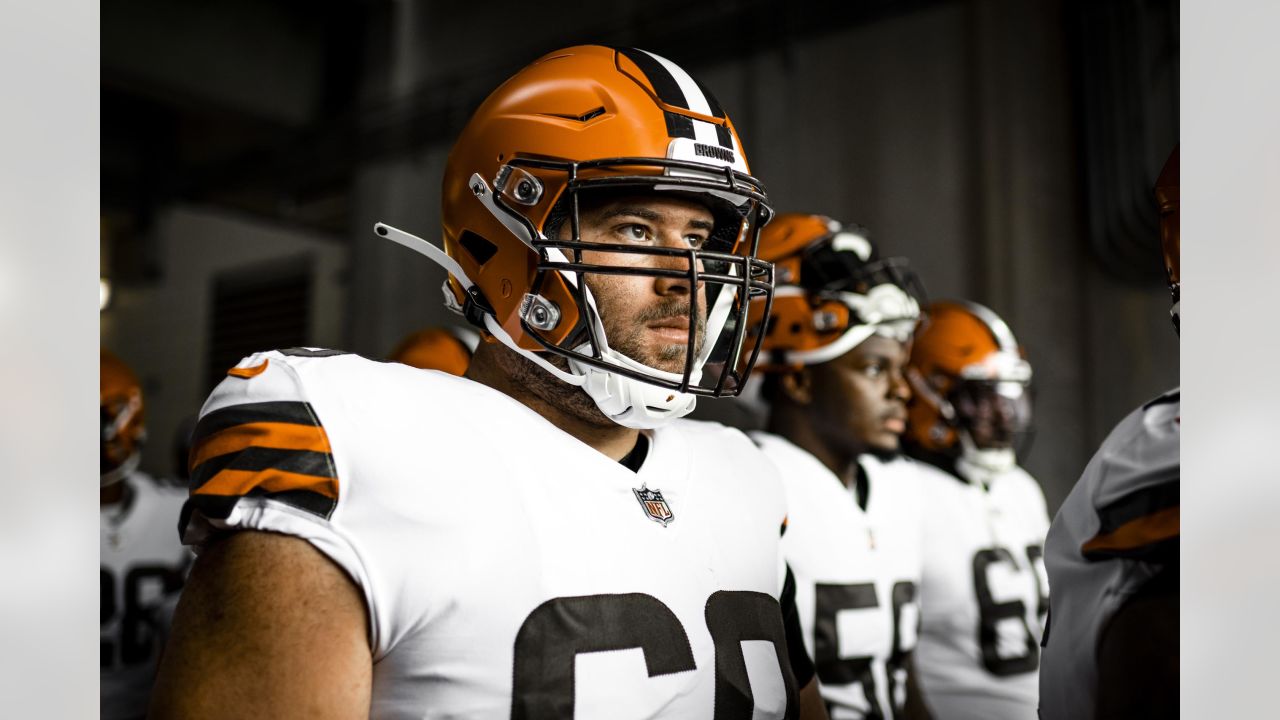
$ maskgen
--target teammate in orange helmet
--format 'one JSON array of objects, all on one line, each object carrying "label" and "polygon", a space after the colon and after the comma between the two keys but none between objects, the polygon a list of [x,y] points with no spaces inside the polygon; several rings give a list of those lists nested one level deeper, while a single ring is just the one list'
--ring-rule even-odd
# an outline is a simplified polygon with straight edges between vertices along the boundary
[{"label": "teammate in orange helmet", "polygon": [[897,455],[910,391],[903,374],[923,292],[904,258],[881,259],[863,230],[818,215],[782,214],[762,231],[760,257],[775,263],[778,280],[772,309],[766,320],[762,301],[752,315],[751,333],[765,333],[761,369],[766,372],[763,394],[770,406],[768,432],[752,436],[783,474],[790,520],[782,547],[796,578],[798,608],[805,639],[814,656],[822,694],[834,717],[883,718],[919,717],[920,700],[909,674],[918,618],[916,589],[921,577],[919,499],[914,492],[913,463]]},{"label": "teammate in orange helmet", "polygon": [[416,331],[408,335],[401,341],[388,359],[400,363],[421,369],[433,369],[459,376],[464,376],[480,337],[473,331],[455,327],[434,327]]},{"label": "teammate in orange helmet", "polygon": [[751,298],[772,293],[771,267],[755,258],[759,228],[771,215],[762,185],[750,173],[734,125],[705,87],[668,59],[638,49],[579,46],[550,53],[515,74],[484,101],[462,131],[445,166],[442,201],[444,249],[381,222],[375,232],[446,267],[445,303],[484,335],[463,378],[316,348],[259,353],[242,361],[206,401],[195,435],[191,496],[181,526],[186,541],[202,548],[160,672],[153,715],[255,717],[685,718],[826,717],[795,618],[794,585],[780,555],[786,500],[776,471],[743,433],[720,425],[682,420],[699,398],[736,395],[745,384],[758,344],[744,338]]},{"label": "teammate in orange helmet", "polygon": [[[1179,709],[1180,406],[1180,391],[1176,388],[1148,402],[1121,421],[1099,448],[1055,517],[1045,544],[1045,562],[1053,591],[1040,676],[1040,710],[1043,720],[1092,720],[1096,718],[1178,718]],[[1173,302],[1171,314],[1176,329],[1179,325],[1180,281],[1179,152],[1176,146],[1159,176],[1155,188],[1163,253]]]},{"label": "teammate in orange helmet", "polygon": [[1049,523],[1041,486],[1016,463],[1015,438],[1029,426],[1031,368],[1008,325],[990,309],[973,302],[938,301],[931,304],[915,337],[907,372],[914,393],[908,407],[907,452],[918,460],[923,517],[923,569],[920,590],[921,631],[914,662],[929,709],[939,720],[974,718],[1021,720],[1036,717],[1039,645],[1049,589],[1043,571],[1043,539]]},{"label": "teammate in orange helmet", "polygon": [[178,542],[172,527],[186,494],[156,481],[137,469],[145,436],[144,407],[141,387],[134,373],[112,353],[100,350],[100,465],[101,717],[109,720],[144,717],[157,661],[167,630],[167,621],[180,589],[189,554]]}]

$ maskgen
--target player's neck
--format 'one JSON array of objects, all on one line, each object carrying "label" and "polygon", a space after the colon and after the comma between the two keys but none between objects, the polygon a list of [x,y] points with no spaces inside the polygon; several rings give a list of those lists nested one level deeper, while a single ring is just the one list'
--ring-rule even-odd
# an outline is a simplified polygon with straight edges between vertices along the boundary
[{"label": "player's neck", "polygon": [[504,351],[482,345],[475,354],[465,376],[470,379],[502,392],[525,405],[565,432],[615,461],[622,460],[635,446],[640,431],[621,426],[603,419],[599,421],[589,421],[532,391],[528,384],[520,382],[502,368],[500,363],[495,361],[492,353]]},{"label": "player's neck", "polygon": [[857,453],[851,452],[846,448],[836,447],[826,441],[819,432],[811,416],[800,407],[789,403],[780,403],[775,405],[770,415],[767,431],[786,439],[798,447],[810,453],[832,472],[846,487],[850,486],[856,476],[856,465]]}]

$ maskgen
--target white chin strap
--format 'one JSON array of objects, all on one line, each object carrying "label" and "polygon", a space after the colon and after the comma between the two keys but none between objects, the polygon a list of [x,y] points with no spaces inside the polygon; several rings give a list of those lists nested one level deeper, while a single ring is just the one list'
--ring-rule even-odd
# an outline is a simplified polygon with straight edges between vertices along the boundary
[{"label": "white chin strap", "polygon": [[140,463],[140,452],[134,452],[118,467],[100,475],[100,487],[106,487],[121,481],[136,470]]},{"label": "white chin strap", "polygon": [[[571,359],[568,372],[547,361],[546,355],[520,347],[491,314],[484,315],[485,329],[500,342],[563,382],[582,388],[606,416],[621,426],[637,429],[652,429],[690,413],[696,405],[696,396],[668,389]],[[460,265],[439,248],[418,237],[383,223],[377,223],[374,230],[377,234],[423,255],[445,269],[468,290],[474,286]],[[656,378],[679,383],[684,374],[664,371],[641,363],[610,348],[589,288],[584,288],[587,301],[586,314],[600,343],[601,358],[608,364],[641,372]],[[697,384],[713,346],[711,339],[719,337],[732,306],[731,292],[723,291],[708,314],[704,345],[695,361],[689,382]],[[561,275],[572,285],[577,286],[576,274],[562,271]],[[584,345],[573,350],[585,355],[590,354],[590,346]],[[446,285],[446,295],[452,297]]]},{"label": "white chin strap", "polygon": [[961,447],[961,454],[957,461],[957,469],[967,478],[982,481],[985,485],[996,476],[1012,469],[1016,464],[1016,456],[1013,448],[983,449],[978,448],[967,431],[963,429],[956,429]]}]

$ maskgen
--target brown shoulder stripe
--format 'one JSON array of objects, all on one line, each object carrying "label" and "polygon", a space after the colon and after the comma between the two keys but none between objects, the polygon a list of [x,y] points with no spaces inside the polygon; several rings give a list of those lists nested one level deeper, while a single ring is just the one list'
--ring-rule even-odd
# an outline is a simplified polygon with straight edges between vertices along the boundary
[{"label": "brown shoulder stripe", "polygon": [[277,401],[230,406],[208,414],[197,424],[190,457],[192,501],[196,509],[225,517],[240,497],[264,496],[328,518],[336,506],[338,495],[338,480],[327,434],[308,402]]}]

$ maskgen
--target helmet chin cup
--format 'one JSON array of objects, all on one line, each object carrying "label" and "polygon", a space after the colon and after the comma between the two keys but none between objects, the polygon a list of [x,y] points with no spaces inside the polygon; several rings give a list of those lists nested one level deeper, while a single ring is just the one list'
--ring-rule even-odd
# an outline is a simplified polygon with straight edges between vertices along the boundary
[{"label": "helmet chin cup", "polygon": [[1016,454],[1012,448],[983,449],[977,447],[967,430],[958,429],[957,433],[961,447],[961,454],[957,461],[957,468],[964,474],[969,477],[976,475],[985,479],[1010,470],[1016,465]]},{"label": "helmet chin cup", "polygon": [[[595,403],[602,413],[621,426],[636,429],[653,429],[691,412],[696,405],[696,396],[663,388],[619,374],[606,371],[572,359],[568,362],[574,373],[586,376],[582,388]],[[672,377],[677,380],[682,376],[671,373]]]},{"label": "helmet chin cup", "polygon": [[[569,365],[572,372],[585,378],[582,387],[605,415],[620,425],[635,429],[652,429],[692,412],[696,405],[695,395],[661,387],[618,373],[613,372],[570,358]],[[663,371],[647,366],[611,349],[604,349],[602,358],[609,364],[633,370],[643,369],[647,373],[672,382],[681,382],[684,374]],[[691,382],[698,382],[702,373],[698,366],[691,375]]]}]

